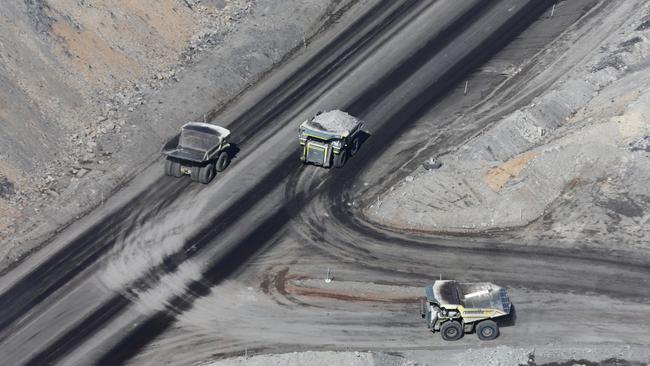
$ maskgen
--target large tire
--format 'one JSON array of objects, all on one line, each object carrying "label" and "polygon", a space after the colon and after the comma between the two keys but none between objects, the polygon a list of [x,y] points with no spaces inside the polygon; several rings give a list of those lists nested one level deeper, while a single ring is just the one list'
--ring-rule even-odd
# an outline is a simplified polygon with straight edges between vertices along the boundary
[{"label": "large tire", "polygon": [[208,164],[205,166],[200,168],[199,175],[199,182],[205,184],[209,184],[216,174],[214,165],[212,164]]},{"label": "large tire", "polygon": [[460,323],[453,321],[448,321],[443,323],[440,329],[441,335],[443,340],[450,341],[455,341],[459,339],[463,336],[463,329]]},{"label": "large tire", "polygon": [[359,150],[360,142],[358,137],[354,137],[350,145],[349,146],[349,151],[350,157],[354,156],[358,151]]},{"label": "large tire", "polygon": [[224,151],[222,152],[221,152],[217,160],[216,165],[216,170],[217,172],[221,172],[227,168],[230,162],[230,157],[228,153],[229,152]]},{"label": "large tire", "polygon": [[347,151],[343,148],[338,155],[334,155],[333,160],[333,167],[338,168],[342,168],[345,164],[347,160]]},{"label": "large tire", "polygon": [[480,322],[477,326],[476,331],[477,335],[480,340],[492,340],[496,338],[499,334],[499,329],[497,323],[491,320],[485,320]]},{"label": "large tire", "polygon": [[198,182],[200,178],[200,174],[201,168],[200,166],[192,166],[191,169],[190,177],[192,181]]},{"label": "large tire", "polygon": [[165,174],[169,176],[180,177],[182,176],[181,168],[181,164],[177,162],[172,161],[171,159],[167,159],[165,162]]},{"label": "large tire", "polygon": [[164,168],[164,172],[166,176],[172,176],[172,166],[173,162],[170,160],[168,158],[165,162]]}]

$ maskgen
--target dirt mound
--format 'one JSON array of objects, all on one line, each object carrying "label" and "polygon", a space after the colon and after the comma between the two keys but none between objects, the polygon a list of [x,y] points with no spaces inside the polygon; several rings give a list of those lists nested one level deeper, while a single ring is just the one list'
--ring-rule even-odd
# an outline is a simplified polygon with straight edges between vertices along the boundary
[{"label": "dirt mound", "polygon": [[293,365],[300,366],[304,365],[323,366],[335,365],[358,366],[403,366],[410,365],[414,366],[419,364],[406,360],[399,356],[388,355],[383,353],[365,352],[295,352],[291,353],[270,355],[263,355],[251,357],[242,357],[202,364],[205,366],[232,366],[245,365],[249,366],[286,365],[288,366]]}]

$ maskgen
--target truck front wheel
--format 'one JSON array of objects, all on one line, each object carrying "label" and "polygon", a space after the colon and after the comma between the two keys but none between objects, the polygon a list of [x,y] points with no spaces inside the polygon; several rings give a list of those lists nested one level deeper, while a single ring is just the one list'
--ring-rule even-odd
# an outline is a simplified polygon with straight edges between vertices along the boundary
[{"label": "truck front wheel", "polygon": [[182,175],[181,168],[181,164],[177,162],[172,161],[171,159],[167,159],[165,162],[165,174],[168,176],[181,177]]},{"label": "truck front wheel", "polygon": [[491,340],[495,339],[498,335],[499,331],[497,323],[491,320],[485,320],[480,322],[477,326],[477,330],[476,330],[479,340]]},{"label": "truck front wheel", "polygon": [[455,321],[448,321],[443,323],[440,329],[441,335],[443,340],[450,341],[455,341],[461,338],[463,334],[463,330],[461,324]]}]

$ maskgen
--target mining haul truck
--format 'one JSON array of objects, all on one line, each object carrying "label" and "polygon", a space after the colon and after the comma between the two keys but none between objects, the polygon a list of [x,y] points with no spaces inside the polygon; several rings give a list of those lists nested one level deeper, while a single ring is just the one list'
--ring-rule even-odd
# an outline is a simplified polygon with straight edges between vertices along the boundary
[{"label": "mining haul truck", "polygon": [[459,340],[465,333],[475,332],[480,340],[493,340],[500,334],[498,324],[493,319],[508,315],[511,310],[511,303],[506,289],[491,283],[461,283],[451,280],[438,280],[425,288],[426,300],[421,303],[421,316],[426,319],[428,326],[432,332],[440,332],[443,339],[449,341]]},{"label": "mining haul truck", "polygon": [[300,145],[302,149],[300,158],[302,162],[322,166],[327,168],[334,167],[340,168],[344,166],[348,158],[354,155],[358,150],[361,142],[360,139],[362,123],[360,120],[340,110],[333,110],[331,111],[319,113],[311,119],[302,123],[299,129],[299,137]]},{"label": "mining haul truck", "polygon": [[228,138],[230,134],[228,129],[207,123],[195,122],[188,122],[181,127],[181,131],[167,142],[163,147],[161,153],[167,156],[164,169],[166,175],[177,177],[189,174],[192,180],[207,184],[215,177],[216,173],[224,170],[229,164],[230,158]]}]

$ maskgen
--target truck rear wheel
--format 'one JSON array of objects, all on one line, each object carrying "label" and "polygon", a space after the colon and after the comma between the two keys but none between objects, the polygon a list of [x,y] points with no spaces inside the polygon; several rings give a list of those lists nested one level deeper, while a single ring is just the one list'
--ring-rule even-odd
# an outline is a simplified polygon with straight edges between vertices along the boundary
[{"label": "truck rear wheel", "polygon": [[476,329],[477,335],[480,340],[491,340],[495,339],[498,335],[499,331],[497,323],[491,320],[484,320],[478,324]]},{"label": "truck rear wheel", "polygon": [[165,162],[165,167],[164,169],[167,176],[181,177],[182,175],[181,168],[181,164],[177,162],[172,161],[171,159],[167,159]]},{"label": "truck rear wheel", "polygon": [[173,163],[171,160],[167,159],[165,162],[164,168],[164,172],[166,176],[171,176],[172,174],[172,168],[171,168]]},{"label": "truck rear wheel", "polygon": [[190,173],[190,177],[192,181],[196,181],[198,182],[199,180],[201,168],[200,166],[192,166],[191,169]]},{"label": "truck rear wheel", "polygon": [[443,323],[440,329],[441,335],[443,340],[450,341],[455,341],[461,338],[463,334],[463,330],[461,324],[455,321],[448,321]]},{"label": "truck rear wheel", "polygon": [[217,160],[216,164],[216,168],[217,172],[221,172],[226,169],[229,164],[230,160],[230,158],[229,154],[225,151],[224,151],[222,152],[221,152]]},{"label": "truck rear wheel", "polygon": [[200,168],[199,175],[199,181],[204,184],[209,184],[216,174],[214,165],[212,164],[208,164],[205,166]]}]

